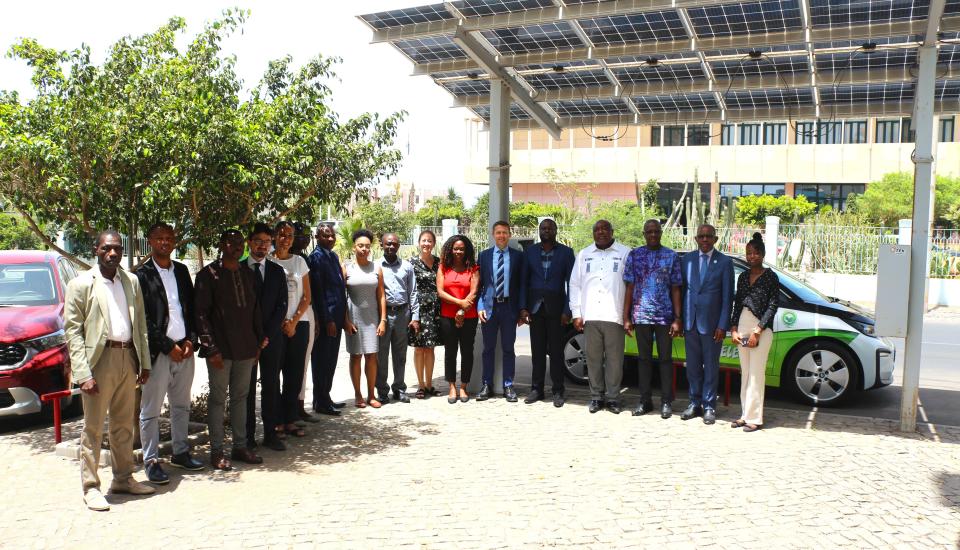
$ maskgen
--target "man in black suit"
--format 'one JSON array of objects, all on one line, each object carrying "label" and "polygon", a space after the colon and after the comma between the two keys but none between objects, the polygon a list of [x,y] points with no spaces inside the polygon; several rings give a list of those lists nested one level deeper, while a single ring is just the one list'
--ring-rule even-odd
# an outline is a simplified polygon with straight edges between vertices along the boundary
[{"label": "man in black suit", "polygon": [[540,242],[527,248],[524,254],[524,261],[526,267],[524,285],[527,289],[527,300],[521,313],[522,319],[530,325],[530,334],[533,369],[531,393],[523,400],[527,405],[545,398],[546,355],[550,355],[550,371],[554,407],[562,407],[564,403],[564,373],[563,352],[564,332],[571,319],[568,298],[569,281],[576,258],[573,249],[557,242],[557,224],[550,218],[541,221],[539,228]]},{"label": "man in black suit", "polygon": [[318,227],[315,235],[318,245],[308,258],[313,305],[318,329],[318,334],[312,353],[313,407],[315,412],[332,416],[339,416],[344,403],[334,403],[330,396],[334,373],[336,368],[346,310],[346,291],[339,257],[333,249],[336,243],[336,233],[332,226],[324,224]]},{"label": "man in black suit", "polygon": [[[279,396],[279,359],[277,352],[281,337],[281,327],[286,315],[288,295],[286,277],[283,268],[267,259],[273,239],[273,232],[267,224],[257,223],[248,236],[249,255],[246,261],[254,273],[255,287],[260,306],[264,333],[268,341],[267,347],[262,350],[259,359],[259,366],[261,381],[261,414],[264,430],[263,444],[273,450],[281,451],[285,449],[285,443],[279,438],[275,429],[278,422],[280,404],[275,396]],[[255,414],[257,365],[252,370],[249,393],[247,399],[247,446],[252,449],[256,447],[255,434]]]}]

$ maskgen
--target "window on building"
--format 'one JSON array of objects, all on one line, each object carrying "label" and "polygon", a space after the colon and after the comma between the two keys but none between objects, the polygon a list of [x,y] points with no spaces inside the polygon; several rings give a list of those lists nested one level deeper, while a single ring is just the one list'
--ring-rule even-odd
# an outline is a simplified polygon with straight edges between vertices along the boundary
[{"label": "window on building", "polygon": [[828,122],[819,122],[817,128],[817,138],[816,142],[819,144],[838,144],[842,143],[842,122],[838,121],[832,121]]},{"label": "window on building", "polygon": [[720,197],[739,197],[753,195],[760,195],[764,194],[776,196],[782,196],[785,192],[785,184],[721,184],[720,189]]},{"label": "window on building", "polygon": [[761,124],[755,123],[751,124],[739,124],[739,143],[741,145],[758,145],[762,144],[761,137]]},{"label": "window on building", "polygon": [[664,126],[664,133],[663,146],[684,146],[685,126]]},{"label": "window on building", "polygon": [[814,122],[798,122],[795,126],[795,144],[811,144],[815,143],[816,131],[816,127]]},{"label": "window on building", "polygon": [[939,142],[943,143],[948,142],[953,142],[955,133],[955,117],[944,117],[939,120]]},{"label": "window on building", "polygon": [[787,127],[786,123],[764,123],[763,127],[764,137],[763,143],[766,145],[780,145],[787,144]]},{"label": "window on building", "polygon": [[916,135],[916,131],[912,127],[912,120],[908,117],[903,117],[901,124],[901,134],[900,143],[911,143],[915,142]]},{"label": "window on building", "polygon": [[844,143],[851,144],[860,144],[867,143],[867,121],[845,121],[845,132]]},{"label": "window on building", "polygon": [[865,184],[796,184],[795,191],[796,196],[804,196],[811,202],[815,203],[820,207],[827,205],[836,210],[841,210],[845,209],[848,198],[850,194],[862,194],[865,189]]},{"label": "window on building", "polygon": [[734,124],[725,124],[721,126],[721,146],[729,146],[736,145],[735,136],[735,130],[736,128]]},{"label": "window on building", "polygon": [[651,146],[662,146],[662,126],[652,126],[651,129]]},{"label": "window on building", "polygon": [[899,143],[900,139],[900,120],[878,120],[876,123],[876,132],[875,143]]},{"label": "window on building", "polygon": [[687,146],[705,146],[710,145],[710,126],[707,124],[700,124],[696,125],[687,125]]}]

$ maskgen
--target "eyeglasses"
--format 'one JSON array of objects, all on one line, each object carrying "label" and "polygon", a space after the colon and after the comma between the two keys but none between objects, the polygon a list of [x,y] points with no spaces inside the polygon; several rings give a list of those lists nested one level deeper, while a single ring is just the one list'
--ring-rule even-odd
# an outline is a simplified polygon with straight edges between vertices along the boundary
[{"label": "eyeglasses", "polygon": [[250,241],[253,245],[260,246],[265,245],[269,245],[272,243],[272,239],[254,239]]}]

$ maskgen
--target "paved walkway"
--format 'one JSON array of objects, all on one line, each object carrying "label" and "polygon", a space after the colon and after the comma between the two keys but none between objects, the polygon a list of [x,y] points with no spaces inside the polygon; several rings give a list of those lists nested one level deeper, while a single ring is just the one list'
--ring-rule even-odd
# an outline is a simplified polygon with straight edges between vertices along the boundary
[{"label": "paved walkway", "polygon": [[[709,427],[697,421],[586,412],[584,392],[576,389],[568,406],[510,404],[501,399],[450,406],[443,397],[367,410],[346,409],[343,417],[308,426],[308,437],[292,442],[286,453],[265,452],[265,464],[228,473],[205,471],[186,475],[171,469],[172,482],[152,497],[107,496],[114,506],[110,513],[89,513],[82,503],[77,462],[53,456],[52,429],[33,429],[0,436],[0,500],[4,507],[0,546],[11,548],[55,547],[176,548],[287,547],[361,548],[682,547],[717,548],[929,547],[955,548],[960,540],[960,428],[928,427],[921,434],[901,435],[892,421],[768,409],[767,429],[751,435],[730,429],[725,421]],[[79,420],[66,425],[66,438],[78,436]],[[338,370],[337,388],[349,385],[346,369]],[[719,410],[724,421],[737,414],[733,406]]]}]

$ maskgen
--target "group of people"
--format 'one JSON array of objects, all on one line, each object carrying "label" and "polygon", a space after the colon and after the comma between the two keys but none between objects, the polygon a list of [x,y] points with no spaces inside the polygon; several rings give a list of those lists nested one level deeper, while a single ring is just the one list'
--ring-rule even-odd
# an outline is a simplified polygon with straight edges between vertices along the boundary
[{"label": "group of people", "polygon": [[[371,258],[375,235],[363,228],[352,235],[353,260],[343,263],[334,250],[337,235],[331,225],[318,226],[314,251],[304,253],[310,239],[303,225],[281,220],[274,228],[259,223],[245,236],[234,228],[221,234],[218,259],[201,268],[193,282],[185,265],[170,258],[177,240],[173,226],[158,222],[146,233],[152,254],[133,274],[119,268],[123,250],[120,234],[111,230],[99,234],[94,250],[98,264],[68,283],[64,324],[75,382],[83,392],[84,427],[81,439],[81,475],[85,501],[92,510],[108,510],[97,473],[104,421],[109,412],[114,491],[149,495],[155,488],[133,480],[133,425],[137,384],[141,387],[140,435],[147,478],[154,485],[170,481],[159,461],[159,418],[165,397],[169,401],[173,454],[169,465],[190,470],[203,469],[203,463],[192,456],[187,439],[195,356],[206,359],[210,390],[207,415],[212,468],[230,471],[233,461],[262,464],[257,446],[283,452],[288,437],[303,437],[315,414],[339,416],[344,405],[329,396],[344,334],[356,408],[378,408],[392,400],[409,404],[405,375],[407,348],[412,346],[418,385],[415,400],[440,395],[433,385],[434,347],[444,346],[444,372],[450,404],[468,402],[478,324],[482,335],[482,383],[476,401],[493,398],[497,341],[500,345],[503,395],[509,403],[519,401],[514,385],[516,331],[520,325],[530,325],[533,374],[527,405],[545,399],[548,356],[553,406],[565,405],[563,340],[569,323],[583,333],[591,396],[588,410],[619,413],[625,337],[635,334],[639,352],[640,401],[632,414],[641,415],[653,410],[651,387],[654,344],[660,372],[662,419],[672,416],[672,338],[684,335],[691,404],[681,413],[684,421],[701,415],[706,424],[715,423],[720,348],[728,329],[739,346],[743,376],[741,395],[743,415],[731,425],[751,432],[761,427],[765,364],[771,341],[778,286],[776,273],[763,267],[764,245],[758,233],[746,247],[747,271],[734,283],[732,261],[714,248],[717,230],[706,224],[697,229],[698,250],[682,256],[661,244],[661,223],[649,220],[643,227],[646,244],[633,250],[615,240],[613,226],[604,219],[593,224],[594,243],[578,253],[557,241],[557,224],[548,218],[539,225],[539,241],[522,251],[510,246],[511,226],[500,220],[492,228],[493,245],[478,254],[468,236],[453,235],[436,256],[437,236],[427,229],[418,235],[416,256],[399,258],[400,238],[391,232],[380,236],[381,259]],[[263,440],[256,442],[256,387],[259,379]],[[226,454],[224,422],[228,396],[232,449]],[[312,377],[312,415],[305,409],[306,376]]]}]

